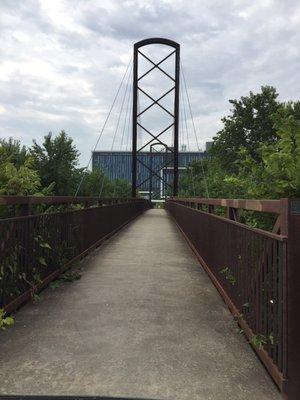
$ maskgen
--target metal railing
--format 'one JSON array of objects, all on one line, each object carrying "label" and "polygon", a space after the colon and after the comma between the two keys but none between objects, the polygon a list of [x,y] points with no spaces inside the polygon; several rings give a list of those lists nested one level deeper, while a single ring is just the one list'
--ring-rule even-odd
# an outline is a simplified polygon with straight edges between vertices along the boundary
[{"label": "metal railing", "polygon": [[[300,392],[300,354],[299,343],[300,327],[297,321],[299,301],[300,283],[299,263],[300,221],[300,203],[296,200],[236,200],[214,199],[171,199],[166,202],[166,208],[173,217],[215,285],[224,299],[255,350],[280,389],[288,394],[290,399],[297,399],[293,395]],[[237,221],[240,209],[273,213],[278,215],[274,228],[274,233],[251,227]],[[225,207],[227,218],[214,214],[215,207]]]},{"label": "metal railing", "polygon": [[0,210],[9,211],[9,216],[17,216],[33,214],[57,209],[58,207],[62,210],[72,210],[76,205],[80,205],[86,208],[94,206],[99,206],[110,205],[131,202],[137,200],[134,198],[102,198],[96,197],[76,196],[0,196]]},{"label": "metal railing", "polygon": [[80,203],[87,207],[77,210],[70,210],[46,212],[38,214],[32,214],[0,219],[0,308],[4,307],[7,312],[12,311],[36,292],[55,278],[73,262],[82,257],[138,215],[150,207],[150,203],[143,199],[110,199],[76,198],[43,198],[31,197],[25,198],[9,197],[0,197],[0,203],[10,205],[21,206],[20,210],[24,213],[22,207],[26,205],[26,211],[33,210],[32,206],[51,205]]}]

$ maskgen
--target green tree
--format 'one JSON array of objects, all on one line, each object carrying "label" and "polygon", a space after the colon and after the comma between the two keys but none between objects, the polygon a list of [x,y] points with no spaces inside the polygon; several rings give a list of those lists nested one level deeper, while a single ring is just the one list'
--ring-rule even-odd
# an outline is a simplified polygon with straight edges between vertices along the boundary
[{"label": "green tree", "polygon": [[28,153],[26,147],[21,145],[19,140],[15,140],[11,137],[7,139],[9,140],[1,139],[0,140],[0,150],[1,148],[0,157],[0,163],[2,164],[5,162],[10,162],[15,166],[18,168],[25,163],[25,162],[28,157]]},{"label": "green tree", "polygon": [[101,196],[107,196],[107,193],[110,192],[110,182],[108,178],[101,170],[96,169],[92,171],[81,170],[77,170],[76,186],[80,185],[78,193],[79,196],[87,196],[98,197],[101,191]]},{"label": "green tree", "polygon": [[237,171],[235,162],[239,157],[239,151],[241,147],[245,148],[254,159],[258,162],[262,161],[260,152],[258,150],[261,143],[270,144],[275,143],[277,139],[275,130],[273,124],[272,116],[279,108],[280,104],[277,100],[278,94],[275,88],[270,86],[263,86],[260,93],[256,93],[250,92],[249,96],[244,96],[239,100],[229,100],[233,107],[230,114],[222,119],[224,126],[222,130],[217,133],[214,139],[214,144],[211,150],[211,154],[219,160],[220,165],[228,171]]},{"label": "green tree", "polygon": [[262,171],[258,171],[257,165],[253,164],[253,169],[258,177],[256,187],[251,191],[261,197],[276,198],[285,197],[300,196],[300,118],[296,119],[290,112],[289,105],[282,107],[274,116],[274,124],[278,137],[277,143],[270,145],[263,144],[261,147],[263,166]]},{"label": "green tree", "polygon": [[51,132],[44,137],[44,142],[40,146],[35,140],[30,151],[34,161],[34,165],[40,175],[42,186],[47,187],[53,183],[54,183],[54,195],[73,195],[76,187],[76,167],[78,164],[79,153],[76,147],[73,143],[73,139],[68,136],[65,131],[61,131],[54,139]]},{"label": "green tree", "polygon": [[10,162],[6,162],[0,165],[0,195],[16,195],[20,196],[29,195],[38,195],[41,188],[41,184],[40,179],[38,173],[34,170],[32,160],[27,159],[23,165],[18,168],[14,164]]},{"label": "green tree", "polygon": [[108,197],[131,197],[131,188],[130,184],[126,181],[121,179],[110,181],[108,177],[104,173],[104,172],[98,169],[96,169],[92,171],[86,171],[78,170],[77,179],[77,187],[81,181],[81,184],[78,193],[79,196]]},{"label": "green tree", "polygon": [[202,162],[202,166],[200,161],[195,161],[189,165],[180,178],[179,185],[179,197],[200,197],[205,198],[209,193],[209,197],[214,198],[242,198],[248,196],[242,181],[234,180],[236,174],[232,173],[228,173],[225,169],[221,167],[217,158],[207,156]]},{"label": "green tree", "polygon": [[275,199],[283,197],[300,196],[300,102],[290,103],[281,104],[276,113],[272,115],[273,127],[277,140],[273,143],[263,142],[257,144],[256,153],[261,158],[259,163],[247,147],[241,146],[235,153],[235,159],[232,164],[233,168],[227,170],[219,163],[219,157],[210,152],[203,163],[205,174],[205,180],[200,162],[192,163],[182,177],[180,181],[180,195],[206,197],[205,183],[207,184],[210,197],[237,198],[266,198]]},{"label": "green tree", "polygon": [[258,151],[260,154],[262,162],[259,164],[251,155],[247,149],[241,148],[239,152],[239,160],[236,162],[238,173],[225,176],[224,182],[230,182],[232,187],[231,191],[234,192],[235,188],[239,186],[241,195],[238,197],[266,198],[277,199],[283,197],[287,197],[300,196],[300,120],[296,119],[297,113],[291,111],[291,103],[285,105],[283,104],[273,116],[274,128],[276,132],[277,139],[276,143],[271,144],[265,143],[260,144]]},{"label": "green tree", "polygon": [[28,154],[25,147],[19,144],[21,143],[10,138],[8,140],[0,139],[0,195],[31,195],[39,193],[41,186],[40,178],[37,171],[34,168],[32,159]]},{"label": "green tree", "polygon": [[116,179],[111,182],[111,196],[114,197],[131,197],[131,186],[126,180],[122,179]]}]

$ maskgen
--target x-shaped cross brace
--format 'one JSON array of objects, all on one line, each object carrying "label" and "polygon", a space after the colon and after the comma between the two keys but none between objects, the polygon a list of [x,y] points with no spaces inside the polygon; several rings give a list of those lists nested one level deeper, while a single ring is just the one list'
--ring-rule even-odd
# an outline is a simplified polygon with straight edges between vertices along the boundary
[{"label": "x-shaped cross brace", "polygon": [[156,68],[158,69],[167,76],[173,81],[175,82],[175,79],[160,67],[158,66],[161,64],[166,60],[177,51],[175,50],[172,52],[164,58],[158,63],[157,64],[153,62],[153,61],[140,51],[137,52],[150,62],[153,66],[153,67],[148,70],[148,71],[138,78],[138,82],[140,80]]},{"label": "x-shaped cross brace", "polygon": [[[165,132],[173,126],[174,126],[174,123],[170,124],[169,126],[164,129],[157,135],[156,136],[151,133],[145,128],[140,124],[137,122],[138,125],[148,133],[152,136],[152,139],[136,151],[139,152],[141,151],[150,144],[156,139],[157,139]],[[159,140],[158,141],[165,146],[166,145]]]},{"label": "x-shaped cross brace", "polygon": [[157,104],[160,107],[167,113],[174,118],[175,118],[173,114],[158,102],[162,99],[175,89],[175,85],[160,97],[156,100],[154,99],[147,93],[142,89],[139,86],[138,88],[142,93],[152,100],[152,104],[151,104],[147,107],[141,112],[137,115],[137,117],[141,116],[143,113],[150,109],[153,105]]},{"label": "x-shaped cross brace", "polygon": [[[168,127],[161,132],[156,136],[154,135],[148,130],[144,127],[138,122],[137,123],[138,127],[139,126],[153,138],[147,145],[151,143],[152,141],[156,139],[161,145],[165,146],[167,150],[168,150],[172,153],[174,153],[173,149],[172,149],[164,144],[158,137],[172,126],[175,124],[173,123]],[[143,147],[144,148],[145,146],[142,147],[142,148],[138,150],[139,153]]]},{"label": "x-shaped cross brace", "polygon": [[[161,170],[170,164],[172,160],[171,160],[166,164],[162,166],[159,170],[155,171],[154,171],[143,162],[139,159],[136,160],[141,164],[147,169],[161,181],[171,188],[172,188],[172,185],[171,185],[163,178],[157,173],[161,171]],[[137,187],[139,187],[144,183],[151,179],[151,176],[147,178],[142,182],[137,185]]]}]

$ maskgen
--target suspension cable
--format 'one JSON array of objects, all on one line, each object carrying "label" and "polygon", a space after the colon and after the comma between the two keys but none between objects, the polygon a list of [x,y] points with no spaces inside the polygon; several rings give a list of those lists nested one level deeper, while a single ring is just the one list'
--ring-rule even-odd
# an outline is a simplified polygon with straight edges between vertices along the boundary
[{"label": "suspension cable", "polygon": [[132,124],[132,100],[133,94],[132,89],[130,93],[129,104],[129,115],[127,125],[127,129],[126,127],[127,133],[126,147],[125,150],[128,151],[129,151],[130,147],[130,139],[132,136],[131,132],[132,133],[130,128]]},{"label": "suspension cable", "polygon": [[127,80],[125,84],[125,89],[121,104],[121,106],[118,117],[117,122],[116,128],[114,133],[112,145],[111,152],[113,149],[115,141],[118,131],[121,119],[121,117],[123,110],[126,96],[127,96],[129,80],[131,75],[131,72],[128,76]]},{"label": "suspension cable", "polygon": [[[125,88],[124,93],[121,104],[120,110],[118,114],[118,116],[116,128],[114,134],[110,152],[111,151],[112,152],[114,147],[116,136],[118,131],[122,113],[123,111],[125,99],[127,95],[129,81],[131,74],[132,73],[129,73],[125,84]],[[99,193],[99,197],[101,197],[102,192],[104,184],[105,177],[105,173],[103,176],[102,183]],[[115,193],[115,188],[114,191]]]},{"label": "suspension cable", "polygon": [[[124,124],[123,126],[121,142],[120,148],[122,151],[124,138],[126,127],[127,129],[127,120],[129,109],[130,99],[131,95],[131,91],[129,89],[128,93],[128,97],[126,103],[125,110],[126,108]],[[131,69],[130,76],[130,77],[132,76],[132,72],[133,72]],[[128,79],[130,80],[130,78]]]},{"label": "suspension cable", "polygon": [[[193,115],[192,111],[191,104],[188,92],[187,87],[185,76],[182,64],[182,62],[180,61],[183,80],[185,90],[189,108],[191,118],[192,122],[193,129],[196,141],[197,146],[199,153],[201,152],[196,131]],[[200,158],[200,162],[203,176],[207,198],[209,198],[209,193],[207,181],[202,158]]]},{"label": "suspension cable", "polygon": [[[105,129],[117,99],[127,73],[132,61],[132,56],[127,66],[124,74],[118,88],[110,108],[106,118],[98,136],[96,143],[87,165],[83,170],[82,172],[83,172],[89,168],[93,155],[97,147]],[[81,179],[75,192],[75,197],[77,196],[82,184],[85,177],[85,176],[84,172]]]},{"label": "suspension cable", "polygon": [[[134,72],[131,70],[128,76],[128,78],[126,83],[124,96],[123,98],[121,107],[117,124],[117,126],[115,135],[114,139],[116,137],[119,125],[121,115],[122,115],[124,105],[126,97],[127,97],[127,93],[129,93],[130,84],[129,86],[129,84],[131,76],[131,72]],[[113,192],[113,197],[115,197],[116,193],[116,183],[115,181]],[[123,141],[123,137],[124,133],[125,121],[124,123],[122,135],[122,143]],[[112,144],[112,148],[113,150],[113,146]]]},{"label": "suspension cable", "polygon": [[[182,116],[183,114],[182,110],[181,97],[181,88],[179,91],[179,140],[181,144],[181,148],[183,152],[183,150],[185,145],[184,134],[184,124]],[[179,190],[180,192],[180,187]]]},{"label": "suspension cable", "polygon": [[[186,133],[187,143],[189,153],[191,151],[190,146],[189,136],[188,131],[187,118],[185,100],[183,90],[181,90],[182,107],[184,116],[184,122]],[[196,196],[195,183],[194,179],[193,168],[191,167],[189,167],[190,174],[193,188],[194,196],[195,198]]]}]

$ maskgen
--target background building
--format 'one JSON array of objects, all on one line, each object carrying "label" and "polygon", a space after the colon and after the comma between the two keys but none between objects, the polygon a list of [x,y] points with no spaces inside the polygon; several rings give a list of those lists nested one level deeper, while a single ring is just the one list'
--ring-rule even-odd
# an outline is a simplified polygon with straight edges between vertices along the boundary
[{"label": "background building", "polygon": [[[131,183],[131,164],[132,156],[131,151],[95,151],[92,155],[92,166],[93,170],[99,168],[112,180],[117,179],[123,179]],[[149,192],[150,186],[149,171],[146,167],[150,168],[151,162],[151,156],[150,151],[147,151],[139,153],[138,157],[145,166],[138,162],[138,172],[137,176],[138,182],[142,184],[138,191]],[[164,151],[152,152],[152,169],[158,172],[156,173],[169,183],[172,179],[173,170],[172,167],[163,167],[163,165],[167,164],[169,154]],[[180,151],[178,160],[179,172],[185,169],[193,161],[199,160],[203,157],[203,153],[199,152],[194,152]],[[162,198],[164,195],[164,186],[159,178],[154,176],[152,179],[152,187],[153,191],[160,192]]]}]

